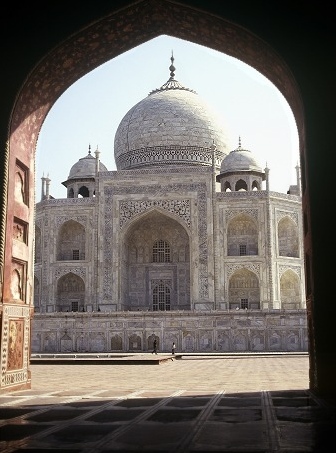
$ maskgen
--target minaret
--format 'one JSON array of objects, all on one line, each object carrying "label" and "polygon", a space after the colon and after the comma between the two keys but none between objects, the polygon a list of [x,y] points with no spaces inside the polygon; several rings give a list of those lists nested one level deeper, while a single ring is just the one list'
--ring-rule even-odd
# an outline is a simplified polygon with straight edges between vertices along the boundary
[{"label": "minaret", "polygon": [[45,184],[46,178],[44,177],[44,173],[41,179],[42,183],[41,188],[41,200],[42,202],[45,198]]},{"label": "minaret", "polygon": [[301,190],[301,178],[300,167],[298,163],[297,163],[296,167],[294,168],[296,168],[297,184],[298,195],[300,196],[302,195]]},{"label": "minaret", "polygon": [[50,198],[50,182],[51,180],[49,178],[49,173],[45,179],[46,185],[46,191],[45,198],[48,199]]},{"label": "minaret", "polygon": [[267,168],[267,163],[266,161],[266,166],[264,170],[265,171],[266,179],[266,190],[268,193],[269,189],[269,171],[270,171],[268,167]]},{"label": "minaret", "polygon": [[96,161],[95,174],[97,178],[99,170],[99,166],[100,158],[99,160],[100,152],[98,149],[98,144],[95,152]]}]

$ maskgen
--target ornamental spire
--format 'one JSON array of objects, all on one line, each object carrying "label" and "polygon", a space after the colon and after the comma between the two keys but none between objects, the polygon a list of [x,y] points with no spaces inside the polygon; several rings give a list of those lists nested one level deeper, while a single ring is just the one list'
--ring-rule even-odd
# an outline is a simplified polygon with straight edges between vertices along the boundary
[{"label": "ornamental spire", "polygon": [[182,90],[191,92],[197,94],[196,91],[190,89],[183,86],[176,80],[175,79],[175,73],[176,69],[174,65],[174,61],[173,50],[172,53],[170,60],[171,60],[171,64],[169,67],[170,73],[170,77],[166,83],[159,88],[152,91],[148,94],[151,95],[160,92],[171,90]]},{"label": "ornamental spire", "polygon": [[175,75],[175,71],[176,69],[173,63],[174,63],[173,51],[172,49],[171,64],[169,68],[170,72],[170,77],[169,81],[170,80],[174,79]]}]

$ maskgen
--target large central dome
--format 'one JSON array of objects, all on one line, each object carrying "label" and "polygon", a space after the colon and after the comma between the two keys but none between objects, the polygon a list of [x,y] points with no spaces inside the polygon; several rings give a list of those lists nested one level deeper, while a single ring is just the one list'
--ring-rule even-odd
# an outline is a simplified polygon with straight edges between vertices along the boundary
[{"label": "large central dome", "polygon": [[116,132],[114,144],[114,152],[116,165],[118,170],[132,169],[165,165],[170,164],[204,165],[208,166],[212,164],[213,144],[216,148],[215,161],[218,168],[222,160],[229,152],[228,138],[222,119],[213,111],[209,105],[200,98],[196,92],[182,86],[175,78],[173,62],[175,58],[171,56],[170,79],[158,89],[154,90],[144,99],[131,108],[121,121]]}]

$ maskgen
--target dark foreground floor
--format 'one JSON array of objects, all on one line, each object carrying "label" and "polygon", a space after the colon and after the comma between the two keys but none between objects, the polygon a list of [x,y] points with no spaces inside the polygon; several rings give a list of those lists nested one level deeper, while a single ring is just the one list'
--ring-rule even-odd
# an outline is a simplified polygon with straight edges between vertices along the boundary
[{"label": "dark foreground floor", "polygon": [[151,353],[138,358],[138,363],[105,362],[95,364],[72,360],[71,364],[42,363],[36,362],[32,364],[32,389],[0,395],[0,452],[9,452],[58,451],[64,453],[90,453],[119,451],[128,452],[142,451],[157,452],[244,452],[255,453],[336,452],[335,431],[335,408],[326,402],[318,399],[308,391],[308,355],[289,355],[258,357],[210,356],[184,356],[178,360],[172,360],[168,355],[158,354],[156,364]]}]

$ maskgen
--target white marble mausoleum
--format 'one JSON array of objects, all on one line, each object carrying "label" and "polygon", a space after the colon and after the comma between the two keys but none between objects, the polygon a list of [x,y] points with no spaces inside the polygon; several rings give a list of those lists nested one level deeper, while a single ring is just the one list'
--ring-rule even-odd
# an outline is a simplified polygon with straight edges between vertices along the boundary
[{"label": "white marble mausoleum", "polygon": [[130,109],[121,121],[115,135],[114,152],[117,171],[109,171],[101,161],[98,149],[75,162],[63,183],[67,191],[67,198],[56,199],[50,195],[50,178],[42,178],[42,199],[36,204],[34,297],[35,313],[32,323],[32,353],[151,351],[154,337],[158,339],[159,351],[169,351],[174,340],[177,352],[234,351],[308,351],[307,334],[300,171],[297,166],[297,181],[284,193],[269,191],[269,168],[262,168],[251,151],[244,149],[239,138],[235,149],[230,149],[225,126],[198,94],[176,81],[172,56],[169,80]]}]

